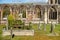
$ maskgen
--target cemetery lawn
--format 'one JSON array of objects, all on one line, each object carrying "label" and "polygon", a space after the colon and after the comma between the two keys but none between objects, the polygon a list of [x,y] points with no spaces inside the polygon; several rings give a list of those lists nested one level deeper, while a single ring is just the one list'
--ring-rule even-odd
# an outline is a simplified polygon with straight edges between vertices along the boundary
[{"label": "cemetery lawn", "polygon": [[[38,31],[37,33],[36,31],[34,36],[16,36],[13,38],[11,39],[14,40],[60,40],[60,36],[48,36],[43,34],[45,33],[42,33]],[[10,36],[6,36],[6,38],[5,36],[3,40],[10,40]]]},{"label": "cemetery lawn", "polygon": [[[45,34],[49,34],[50,32],[50,24],[47,24],[46,27],[46,31],[42,30],[45,28],[43,26],[45,25],[41,24],[41,30],[38,30],[38,25],[37,24],[33,24],[32,30],[33,28],[35,31],[34,36],[16,36],[13,38],[11,39],[14,40],[60,40],[60,35],[58,36],[49,36]],[[58,33],[59,35],[60,33],[60,24],[57,24],[54,30],[54,32]],[[9,40],[10,38],[10,36],[7,36],[3,37],[3,40]]]}]

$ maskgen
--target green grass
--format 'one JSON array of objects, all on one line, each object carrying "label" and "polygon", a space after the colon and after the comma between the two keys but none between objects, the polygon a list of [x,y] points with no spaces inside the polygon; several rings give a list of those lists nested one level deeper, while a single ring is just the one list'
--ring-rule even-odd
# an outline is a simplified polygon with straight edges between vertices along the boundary
[{"label": "green grass", "polygon": [[[60,40],[60,36],[48,36],[44,34],[49,34],[50,32],[50,24],[47,24],[46,27],[46,31],[44,31],[44,25],[42,23],[41,28],[41,30],[38,30],[38,24],[32,24],[32,29],[36,30],[35,31],[34,36],[16,36],[13,38],[11,39],[14,40]],[[60,24],[56,25],[56,26],[54,30],[54,32],[59,33],[60,35]],[[10,36],[7,36],[3,37],[3,40],[9,40],[10,38]]]},{"label": "green grass", "polygon": [[60,34],[60,24],[56,25],[56,26],[54,30],[56,32]]},{"label": "green grass", "polygon": [[44,24],[41,24],[40,28],[42,29],[40,30],[38,29],[38,25],[40,24],[33,24],[32,27],[36,32],[40,31],[42,33],[49,33],[50,31],[50,24],[47,24],[46,27],[46,31],[44,31]]},{"label": "green grass", "polygon": [[[36,34],[33,36],[16,36],[13,38],[11,39],[14,40],[60,40],[60,36],[49,36],[41,34],[41,32],[39,31],[34,33]],[[10,36],[5,36],[3,40],[10,40]]]},{"label": "green grass", "polygon": [[[48,33],[46,34],[50,33],[51,25],[52,24],[46,24],[46,31],[44,31],[44,24],[41,24],[40,28],[41,26],[41,30],[38,29],[38,24],[33,24],[32,27],[35,31],[38,31]],[[55,25],[54,32],[59,33],[60,33],[60,24],[56,24],[58,25]]]}]

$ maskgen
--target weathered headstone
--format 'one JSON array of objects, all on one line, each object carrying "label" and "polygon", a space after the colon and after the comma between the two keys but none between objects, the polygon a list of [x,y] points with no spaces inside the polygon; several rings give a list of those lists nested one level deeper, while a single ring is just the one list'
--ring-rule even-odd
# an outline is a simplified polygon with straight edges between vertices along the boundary
[{"label": "weathered headstone", "polygon": [[53,22],[51,22],[51,26],[50,33],[52,33],[54,29],[53,24]]},{"label": "weathered headstone", "polygon": [[44,23],[44,31],[46,31],[46,23]]},{"label": "weathered headstone", "polygon": [[15,34],[12,34],[12,38],[14,38]]}]

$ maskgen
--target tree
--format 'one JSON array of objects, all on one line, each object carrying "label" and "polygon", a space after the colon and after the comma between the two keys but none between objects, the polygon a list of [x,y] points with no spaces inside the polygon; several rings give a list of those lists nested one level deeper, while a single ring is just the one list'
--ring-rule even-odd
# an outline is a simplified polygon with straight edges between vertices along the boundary
[{"label": "tree", "polygon": [[8,19],[8,26],[10,27],[11,33],[10,31],[11,35],[11,40],[12,40],[12,28],[14,21],[15,20],[13,15],[11,14],[10,14],[7,19]]},{"label": "tree", "polygon": [[8,26],[12,27],[11,26],[13,25],[14,21],[15,20],[13,15],[11,14],[10,14],[7,19],[8,19]]}]

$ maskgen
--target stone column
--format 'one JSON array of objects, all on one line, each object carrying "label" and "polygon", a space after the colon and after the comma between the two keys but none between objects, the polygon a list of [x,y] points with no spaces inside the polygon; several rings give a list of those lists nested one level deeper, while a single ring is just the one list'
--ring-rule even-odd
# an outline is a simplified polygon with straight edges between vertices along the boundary
[{"label": "stone column", "polygon": [[45,22],[47,25],[47,7],[45,7]]},{"label": "stone column", "polygon": [[48,0],[49,4],[51,4],[50,1],[52,0]]},{"label": "stone column", "polygon": [[0,25],[1,23],[1,6],[0,8]]},{"label": "stone column", "polygon": [[58,22],[58,6],[57,8],[57,24]]},{"label": "stone column", "polygon": [[1,8],[1,22],[2,24],[3,16],[3,8]]},{"label": "stone column", "polygon": [[53,4],[55,4],[55,0],[53,0]]},{"label": "stone column", "polygon": [[33,21],[35,18],[35,10],[36,12],[35,8],[36,9],[34,4],[33,7]]},{"label": "stone column", "polygon": [[10,14],[12,14],[12,7],[8,7],[10,8]]},{"label": "stone column", "polygon": [[16,17],[18,20],[19,16],[18,17],[19,14],[18,15],[19,11],[17,8],[16,13],[17,11],[16,15],[17,14],[16,16],[18,16]]},{"label": "stone column", "polygon": [[47,23],[49,23],[49,9],[48,7],[47,18]]},{"label": "stone column", "polygon": [[39,15],[43,16],[43,20],[41,16],[40,21],[42,19],[43,22],[44,20],[43,9],[41,7],[41,14]]},{"label": "stone column", "polygon": [[27,11],[27,7],[26,10],[26,18],[28,17],[27,14],[28,14]]},{"label": "stone column", "polygon": [[57,0],[57,4],[58,4],[58,0]]},{"label": "stone column", "polygon": [[17,15],[16,17],[17,13],[15,8],[14,10],[14,14],[13,12],[14,16],[14,18],[17,19]]},{"label": "stone column", "polygon": [[34,7],[33,9],[33,21],[34,19]]}]

